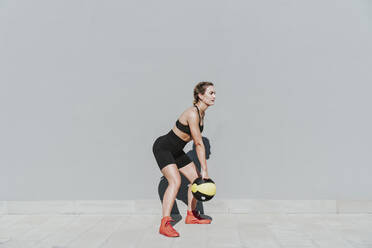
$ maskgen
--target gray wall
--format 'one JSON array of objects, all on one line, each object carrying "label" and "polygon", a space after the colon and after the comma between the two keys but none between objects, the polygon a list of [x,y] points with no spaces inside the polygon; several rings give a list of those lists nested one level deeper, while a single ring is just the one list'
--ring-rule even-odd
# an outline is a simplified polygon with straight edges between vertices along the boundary
[{"label": "gray wall", "polygon": [[[146,198],[157,198],[157,186],[161,175],[152,153],[152,143],[159,136],[168,132],[184,109],[192,105],[192,90],[197,81],[208,80],[215,83],[217,94],[216,104],[207,110],[203,135],[210,140],[211,154],[208,160],[209,174],[217,183],[217,198],[311,199],[372,199],[371,115],[372,49],[371,31],[372,5],[368,0],[338,0],[288,1],[284,0],[220,1],[150,1],[12,0],[3,0],[0,4],[0,150],[0,200],[118,200]],[[190,151],[190,142],[184,151]]]}]

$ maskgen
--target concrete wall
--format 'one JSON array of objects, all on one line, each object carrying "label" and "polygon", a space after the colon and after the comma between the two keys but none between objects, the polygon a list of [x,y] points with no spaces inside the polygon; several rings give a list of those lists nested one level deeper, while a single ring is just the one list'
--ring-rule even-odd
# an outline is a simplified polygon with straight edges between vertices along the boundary
[{"label": "concrete wall", "polygon": [[[206,111],[204,135],[210,141],[209,174],[218,186],[216,198],[313,199],[372,199],[372,159],[371,155],[372,139],[371,95],[372,69],[372,4],[365,0],[289,1],[285,0],[219,1],[109,1],[2,0],[0,6],[0,200],[121,200],[157,198],[157,189],[161,175],[152,153],[152,143],[159,136],[168,132],[184,109],[192,104],[192,89],[198,81],[207,80],[215,83],[217,94],[216,104]],[[184,151],[188,152],[193,148],[190,142]]]}]

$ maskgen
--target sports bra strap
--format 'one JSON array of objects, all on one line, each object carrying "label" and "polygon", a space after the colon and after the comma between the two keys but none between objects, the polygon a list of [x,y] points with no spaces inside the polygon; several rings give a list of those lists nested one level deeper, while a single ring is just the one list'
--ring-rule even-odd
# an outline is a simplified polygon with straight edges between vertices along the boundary
[{"label": "sports bra strap", "polygon": [[194,105],[197,109],[199,117],[199,126],[200,124],[200,120],[203,118],[201,118],[199,110],[196,104],[194,104]]}]

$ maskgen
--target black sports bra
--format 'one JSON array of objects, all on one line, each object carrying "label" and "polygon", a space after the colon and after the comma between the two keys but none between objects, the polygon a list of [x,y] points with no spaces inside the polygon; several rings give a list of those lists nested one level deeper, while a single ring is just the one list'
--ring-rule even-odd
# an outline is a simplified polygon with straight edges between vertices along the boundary
[{"label": "black sports bra", "polygon": [[[186,133],[190,135],[191,135],[191,132],[189,126],[187,125],[182,124],[177,118],[176,124],[177,128]],[[200,125],[200,121],[199,121],[199,124],[200,132],[204,131],[203,130],[203,125]],[[199,116],[199,120],[200,120],[201,119],[199,110],[197,106],[195,105],[193,105],[197,108]]]}]

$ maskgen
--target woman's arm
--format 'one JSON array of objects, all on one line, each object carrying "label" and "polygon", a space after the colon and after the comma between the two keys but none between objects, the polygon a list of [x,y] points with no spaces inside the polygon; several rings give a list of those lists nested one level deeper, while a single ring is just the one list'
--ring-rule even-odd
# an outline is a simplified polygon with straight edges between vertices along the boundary
[{"label": "woman's arm", "polygon": [[188,122],[192,138],[194,142],[196,149],[197,156],[200,162],[201,166],[201,170],[202,178],[208,178],[208,172],[207,165],[206,161],[205,148],[204,144],[202,140],[202,136],[200,132],[199,125],[199,115],[195,112],[193,111],[192,110],[188,120]]}]

